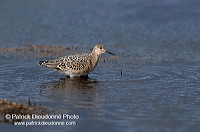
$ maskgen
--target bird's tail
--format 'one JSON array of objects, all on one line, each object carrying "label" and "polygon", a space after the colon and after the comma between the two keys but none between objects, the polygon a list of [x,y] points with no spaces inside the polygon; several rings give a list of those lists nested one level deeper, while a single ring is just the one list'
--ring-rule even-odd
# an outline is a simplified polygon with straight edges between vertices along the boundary
[{"label": "bird's tail", "polygon": [[43,66],[47,66],[48,62],[49,61],[39,61],[39,64]]},{"label": "bird's tail", "polygon": [[57,63],[52,60],[47,60],[45,61],[39,61],[39,64],[43,66],[53,68],[57,68],[58,63]]}]

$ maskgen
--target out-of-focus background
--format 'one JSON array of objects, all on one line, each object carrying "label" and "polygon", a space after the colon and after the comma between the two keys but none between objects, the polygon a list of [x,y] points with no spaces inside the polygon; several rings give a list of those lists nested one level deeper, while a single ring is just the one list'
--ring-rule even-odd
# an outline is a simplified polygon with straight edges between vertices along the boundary
[{"label": "out-of-focus background", "polygon": [[[65,113],[76,114],[80,116],[76,126],[39,126],[27,127],[19,127],[5,123],[0,124],[2,130],[13,130],[16,132],[25,130],[30,132],[41,130],[51,132],[56,131],[115,131],[140,132],[144,131],[167,132],[199,132],[200,114],[200,15],[200,1],[196,0],[108,0],[17,0],[0,0],[0,98],[15,102],[25,102],[29,99],[35,103],[45,107],[60,109],[53,114]],[[118,55],[116,57],[104,54],[101,58],[98,67],[89,75],[89,79],[85,80],[72,80],[49,69],[38,65],[38,60],[49,59],[53,59],[65,55],[86,52],[90,52],[92,48],[97,43],[101,43],[105,45],[108,50]]]}]

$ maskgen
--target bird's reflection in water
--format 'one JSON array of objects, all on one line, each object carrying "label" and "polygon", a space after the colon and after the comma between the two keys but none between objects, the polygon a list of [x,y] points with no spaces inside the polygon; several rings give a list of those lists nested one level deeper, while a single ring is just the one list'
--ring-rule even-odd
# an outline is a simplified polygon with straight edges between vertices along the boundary
[{"label": "bird's reflection in water", "polygon": [[64,77],[66,78],[62,78],[57,81],[55,81],[48,83],[44,83],[41,87],[41,94],[47,97],[49,101],[55,101],[56,103],[56,105],[60,105],[63,107],[69,107],[85,109],[93,109],[94,111],[98,111],[99,103],[99,95],[98,90],[99,85],[98,81],[95,80],[87,77],[81,78],[74,78]]}]

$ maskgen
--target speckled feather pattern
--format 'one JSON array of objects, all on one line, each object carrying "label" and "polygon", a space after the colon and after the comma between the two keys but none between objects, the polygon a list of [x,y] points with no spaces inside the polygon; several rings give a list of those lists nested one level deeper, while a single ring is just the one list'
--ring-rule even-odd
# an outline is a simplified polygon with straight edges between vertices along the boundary
[{"label": "speckled feather pattern", "polygon": [[66,71],[73,73],[74,72],[77,76],[80,75],[80,76],[87,75],[87,73],[91,71],[92,70],[94,69],[91,69],[92,65],[92,59],[91,61],[92,56],[89,54],[75,54],[77,55],[72,55],[63,57],[59,59],[52,60],[46,61],[43,62],[43,65],[48,67],[52,68],[52,69],[64,74],[66,73]]},{"label": "speckled feather pattern", "polygon": [[44,61],[40,61],[39,64],[50,68],[63,74],[69,75],[70,77],[79,76],[85,76],[92,72],[97,65],[99,58],[100,54],[104,53],[106,52],[114,55],[115,54],[111,53],[104,49],[104,45],[98,44],[94,47],[94,48],[92,52],[90,54],[84,53],[86,54],[78,54],[66,56],[62,57],[58,59]]}]

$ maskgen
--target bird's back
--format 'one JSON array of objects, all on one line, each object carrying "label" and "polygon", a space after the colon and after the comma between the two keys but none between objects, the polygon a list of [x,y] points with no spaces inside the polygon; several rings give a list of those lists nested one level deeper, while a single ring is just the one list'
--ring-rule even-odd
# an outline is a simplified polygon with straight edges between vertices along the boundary
[{"label": "bird's back", "polygon": [[91,58],[92,58],[90,54],[77,54],[75,55],[65,56],[58,59],[45,61],[40,61],[40,63],[39,64],[47,67],[52,68],[52,69],[64,74],[78,76],[86,75],[94,69],[93,67],[92,69],[92,62]]}]

